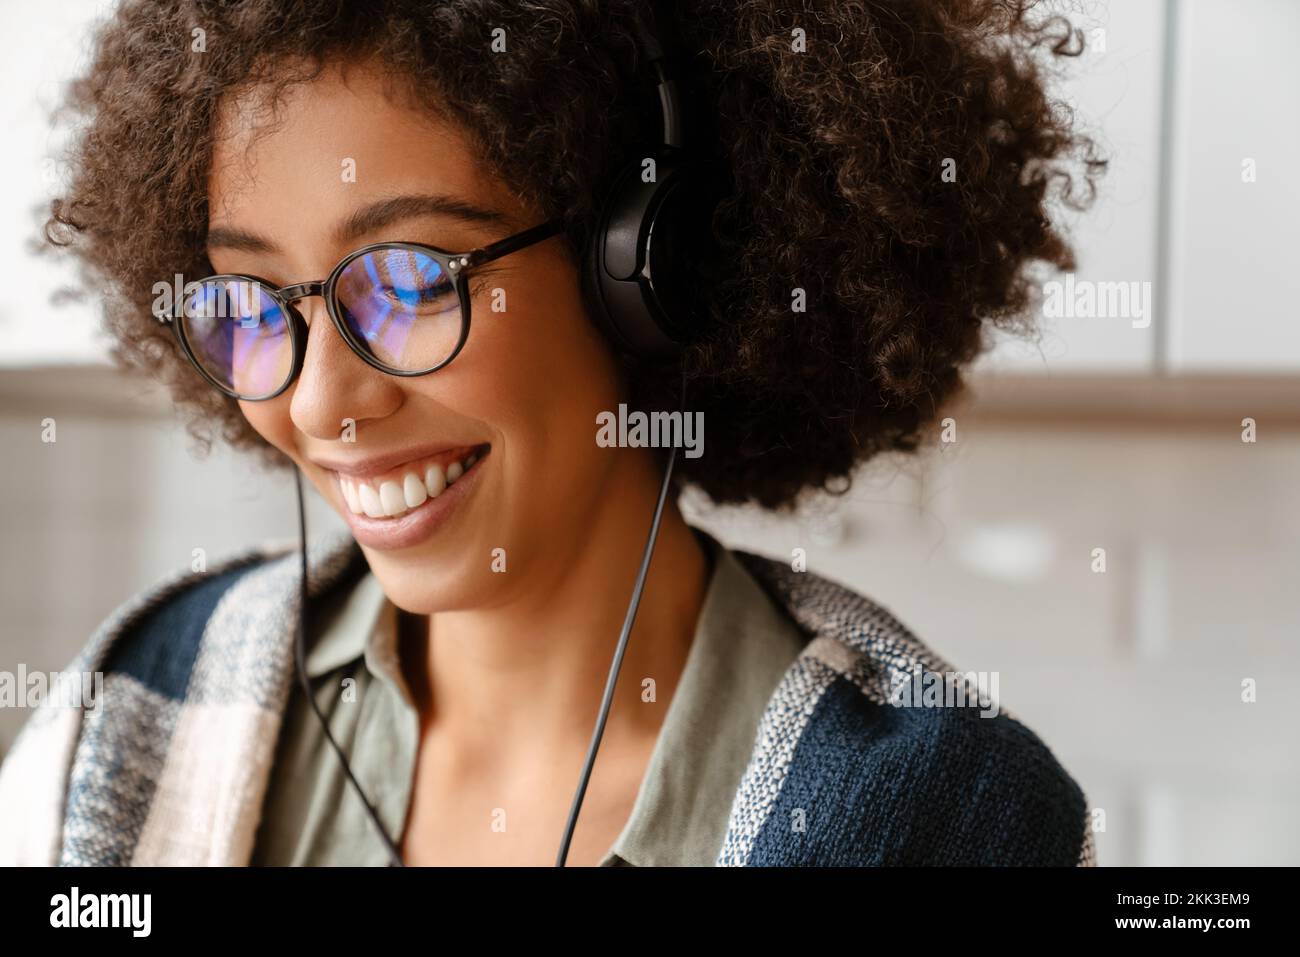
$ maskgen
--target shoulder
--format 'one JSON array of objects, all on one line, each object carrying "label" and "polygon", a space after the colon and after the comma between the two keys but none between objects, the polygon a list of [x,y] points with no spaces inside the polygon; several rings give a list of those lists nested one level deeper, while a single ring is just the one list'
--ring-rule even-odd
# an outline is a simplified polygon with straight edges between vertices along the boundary
[{"label": "shoulder", "polygon": [[[125,600],[105,616],[60,672],[69,675],[111,672],[167,674],[170,664],[194,655],[205,625],[220,600],[241,578],[285,552],[289,545],[265,543],[237,551],[204,568],[179,568],[159,578]],[[62,709],[42,705],[34,711],[14,741],[14,751]],[[165,686],[170,682],[164,679],[158,683]]]},{"label": "shoulder", "polygon": [[[300,603],[301,571],[297,541],[269,540],[231,553],[203,568],[177,570],[134,596],[105,619],[79,658],[97,660],[106,670],[133,673],[153,670],[163,679],[168,659],[180,662],[194,658],[200,647],[256,625],[269,617],[283,617]],[[350,579],[358,569],[364,570],[364,558],[349,534],[333,533],[312,541],[308,551],[309,589],[312,599]]]},{"label": "shoulder", "polygon": [[181,573],[151,587],[136,598],[134,611],[110,632],[111,647],[104,649],[102,670],[132,677],[148,688],[169,698],[182,698],[209,623],[221,602],[241,581],[275,557],[276,552],[261,547],[240,552],[209,570]]},{"label": "shoulder", "polygon": [[83,648],[73,666],[131,677],[169,699],[183,696],[185,683],[213,619],[223,605],[241,602],[249,584],[275,565],[287,565],[294,545],[287,541],[268,541],[236,550],[200,567],[179,568],[141,590],[107,616]]},{"label": "shoulder", "polygon": [[998,703],[996,677],[956,670],[919,640],[887,610],[843,585],[762,557],[739,553],[742,560],[807,635],[808,644],[774,693],[737,801],[724,863],[770,864],[1071,865],[1090,862],[1085,795],[1047,745]]},{"label": "shoulder", "polygon": [[[200,658],[206,662],[202,670],[208,689],[248,679],[259,685],[274,676],[261,674],[273,658],[282,666],[301,602],[301,564],[296,541],[279,540],[260,543],[231,554],[200,571],[183,570],[152,586],[110,617],[93,641],[100,668],[111,676],[128,677],[157,695],[176,701],[191,693]],[[312,541],[308,554],[310,596],[314,599],[365,570],[364,557],[349,534],[336,532]]]},{"label": "shoulder", "polygon": [[[137,593],[108,614],[61,673],[84,692],[71,708],[61,695],[45,699],[29,714],[0,765],[0,864],[49,866],[59,862],[65,830],[64,813],[73,802],[70,791],[87,772],[77,770],[77,762],[124,767],[120,749],[99,745],[95,736],[109,710],[104,699],[113,699],[111,713],[123,721],[121,739],[142,738],[149,717],[158,712],[157,695],[123,693],[145,684],[175,696],[185,680],[206,616],[233,579],[267,557],[261,549],[251,549],[207,572],[177,571]],[[102,766],[89,769],[102,778]]]},{"label": "shoulder", "polygon": [[[204,754],[220,749],[243,725],[277,713],[291,665],[289,642],[297,616],[301,581],[296,542],[267,542],[233,553],[200,570],[180,569],[139,592],[106,617],[64,671],[73,675],[94,676],[95,697],[71,708],[49,701],[31,713],[0,767],[0,863],[56,864],[57,859],[116,864],[129,859],[151,796],[165,770],[165,757],[174,744],[202,741]],[[363,558],[350,537],[329,536],[313,542],[309,555],[311,594],[317,594],[337,584]],[[222,722],[211,721],[207,704],[222,705]]]}]

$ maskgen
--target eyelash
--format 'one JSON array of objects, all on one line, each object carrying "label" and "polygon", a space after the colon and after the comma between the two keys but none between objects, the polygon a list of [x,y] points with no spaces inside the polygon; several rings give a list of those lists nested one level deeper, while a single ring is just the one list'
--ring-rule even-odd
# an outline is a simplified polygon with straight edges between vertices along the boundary
[{"label": "eyelash", "polygon": [[469,277],[471,295],[477,295],[483,292],[487,285],[488,278],[500,271],[493,268],[485,268],[471,273]]}]

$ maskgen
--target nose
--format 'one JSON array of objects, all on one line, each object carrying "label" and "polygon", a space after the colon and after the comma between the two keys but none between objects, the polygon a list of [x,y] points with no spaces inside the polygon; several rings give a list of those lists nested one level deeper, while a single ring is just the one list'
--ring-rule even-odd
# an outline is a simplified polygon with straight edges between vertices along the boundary
[{"label": "nose", "polygon": [[295,305],[308,327],[307,345],[300,375],[291,388],[290,417],[296,427],[305,434],[324,441],[346,438],[349,421],[358,429],[365,420],[380,419],[395,412],[403,403],[400,380],[374,369],[353,352],[331,320],[318,290],[295,295]]}]

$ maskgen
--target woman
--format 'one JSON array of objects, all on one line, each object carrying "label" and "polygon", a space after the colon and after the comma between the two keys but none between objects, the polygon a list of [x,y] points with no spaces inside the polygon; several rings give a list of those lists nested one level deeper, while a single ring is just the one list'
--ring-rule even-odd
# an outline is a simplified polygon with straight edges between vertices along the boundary
[{"label": "woman", "polygon": [[[977,694],[965,703],[900,700],[912,680],[934,675],[974,692],[880,607],[804,568],[730,550],[682,519],[675,492],[691,484],[715,500],[789,509],[805,490],[837,487],[876,453],[916,449],[990,323],[1019,321],[1031,307],[1030,265],[1072,266],[1070,249],[1044,216],[1049,184],[1081,159],[1086,183],[1098,164],[1044,95],[1038,51],[1071,52],[1069,27],[1002,3],[923,0],[834,5],[812,18],[791,4],[693,0],[652,12],[635,3],[244,3],[233,8],[178,0],[127,0],[106,25],[73,101],[86,117],[69,194],[56,205],[49,229],[112,294],[109,315],[123,359],[167,381],[195,429],[294,465],[349,524],[350,536],[313,542],[305,604],[296,554],[267,546],[160,584],[116,611],[70,669],[106,672],[102,709],[34,716],[0,773],[4,857],[37,863],[548,864],[662,864],[1091,863],[1084,794],[1033,732]],[[620,246],[600,232],[622,169],[674,176],[672,154],[652,149],[683,134],[701,166],[636,288],[656,287],[660,311],[630,332],[588,264],[616,273]],[[629,412],[676,412],[673,452],[605,424]],[[651,515],[659,520],[645,582],[637,582]],[[615,634],[623,661],[601,708]],[[296,686],[293,637],[305,619],[304,653]],[[158,308],[175,275],[186,292]],[[661,124],[652,97],[672,88]]]}]

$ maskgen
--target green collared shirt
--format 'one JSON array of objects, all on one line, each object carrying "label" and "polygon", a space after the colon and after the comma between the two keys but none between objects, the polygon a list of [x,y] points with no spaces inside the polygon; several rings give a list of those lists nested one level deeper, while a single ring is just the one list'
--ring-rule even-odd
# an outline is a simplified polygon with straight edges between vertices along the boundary
[{"label": "green collared shirt", "polygon": [[[602,866],[711,866],[720,852],[734,796],[754,745],[758,724],[772,692],[805,641],[792,620],[771,601],[734,555],[706,533],[695,530],[713,558],[713,572],[686,663],[670,703],[628,821],[601,862]],[[419,717],[397,659],[397,611],[369,571],[322,614],[322,632],[306,653],[306,670],[330,729],[389,834],[396,839],[404,826],[412,790],[418,745]],[[302,692],[295,683],[285,714],[252,857],[254,865],[385,865],[388,855]]]}]

